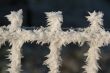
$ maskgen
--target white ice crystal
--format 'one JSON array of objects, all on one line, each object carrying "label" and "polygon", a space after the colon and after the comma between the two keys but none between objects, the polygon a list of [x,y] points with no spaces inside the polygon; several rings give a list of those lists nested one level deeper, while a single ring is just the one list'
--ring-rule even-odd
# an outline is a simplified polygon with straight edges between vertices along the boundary
[{"label": "white ice crystal", "polygon": [[11,14],[5,16],[6,18],[7,16],[7,19],[11,22],[11,26],[10,24],[9,27],[10,31],[15,30],[18,28],[16,27],[21,27],[22,26],[23,18],[22,14],[23,12],[21,8],[20,10],[16,12],[17,11],[11,11]]},{"label": "white ice crystal", "polygon": [[87,56],[86,63],[86,65],[82,67],[85,69],[84,73],[97,73],[99,68],[100,68],[100,67],[97,62],[98,59],[99,61],[100,57],[100,52],[101,54],[100,49],[100,47],[106,45],[108,45],[110,43],[109,39],[110,41],[110,33],[105,31],[102,27],[103,23],[103,18],[102,20],[103,14],[102,12],[95,12],[95,11],[92,13],[89,12],[90,16],[87,16],[87,18],[91,25],[90,26],[90,27],[84,29],[85,31],[84,32],[87,39],[88,43],[90,47],[87,53],[85,53],[85,56]]},{"label": "white ice crystal", "polygon": [[70,29],[67,31],[63,31],[61,28],[61,27],[63,20],[62,12],[61,11],[55,12],[47,12],[45,13],[47,17],[47,27],[41,27],[38,29],[32,30],[28,30],[21,28],[23,20],[22,11],[23,10],[18,10],[20,11],[12,11],[11,14],[7,15],[6,16],[8,20],[9,20],[11,24],[6,27],[7,26],[4,26],[0,27],[0,48],[2,44],[6,42],[4,41],[9,41],[12,46],[12,47],[9,51],[10,53],[8,58],[11,61],[9,65],[8,64],[9,68],[8,69],[9,73],[20,73],[21,69],[21,59],[22,57],[21,52],[21,48],[24,42],[30,42],[37,41],[38,45],[41,41],[41,44],[48,43],[49,45],[50,53],[45,57],[49,58],[45,61],[44,62],[45,66],[46,64],[50,70],[49,69],[49,73],[60,73],[59,69],[59,65],[60,67],[62,63],[61,64],[62,60],[60,55],[61,48],[62,50],[61,46],[64,45],[64,46],[70,43],[78,43],[80,46],[84,44],[84,42],[87,42],[90,47],[87,53],[84,54],[87,58],[85,62],[86,64],[83,66],[84,70],[83,72],[86,73],[97,73],[100,67],[97,62],[100,58],[100,52],[101,54],[100,47],[103,46],[108,45],[110,42],[110,35],[109,31],[105,31],[103,27],[103,19],[102,19],[104,14],[101,12],[95,12],[95,11],[92,13],[89,12],[89,16],[86,16],[87,20],[88,21],[89,21],[91,25],[88,27],[83,29],[79,28],[76,32],[74,29]]},{"label": "white ice crystal", "polygon": [[48,30],[50,31],[46,34],[48,34],[48,37],[50,40],[49,39],[50,43],[50,47],[49,45],[50,53],[50,54],[45,57],[48,57],[48,59],[43,63],[49,66],[47,67],[51,69],[50,70],[49,73],[59,73],[59,66],[61,65],[61,61],[60,52],[62,44],[60,40],[61,36],[59,39],[59,34],[61,30],[61,22],[63,21],[62,12],[58,11],[59,12],[50,12],[46,13],[47,17],[47,21],[49,26],[48,25],[47,30]]}]

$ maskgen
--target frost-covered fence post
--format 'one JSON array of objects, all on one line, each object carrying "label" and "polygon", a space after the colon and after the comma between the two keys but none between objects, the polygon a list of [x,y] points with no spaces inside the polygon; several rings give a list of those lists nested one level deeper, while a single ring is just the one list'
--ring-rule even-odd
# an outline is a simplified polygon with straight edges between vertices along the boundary
[{"label": "frost-covered fence post", "polygon": [[[26,30],[21,28],[22,22],[22,16],[23,18],[22,14],[22,10],[18,10],[20,11],[15,12],[17,11],[12,11],[11,14],[5,16],[7,17],[11,24],[6,27],[7,26],[0,27],[0,41],[1,39],[0,43],[0,47],[4,42],[5,44],[5,41],[9,41],[10,45],[12,45],[12,48],[9,50],[8,50],[10,53],[8,57],[9,61],[10,59],[10,64],[8,65],[9,67],[7,71],[9,71],[9,73],[20,73],[21,69],[21,59],[22,57],[21,52],[21,48],[23,44],[23,43],[31,41],[32,42],[37,40],[38,39],[39,39],[38,42],[40,39],[41,37],[37,35],[39,34],[35,34],[35,32],[31,30]],[[41,33],[41,34],[44,32],[39,32],[40,28],[37,32],[36,30],[36,33]]]},{"label": "frost-covered fence post", "polygon": [[50,31],[46,34],[48,34],[48,39],[51,39],[49,40],[50,46],[49,47],[50,51],[49,55],[45,56],[47,57],[49,58],[43,63],[46,65],[48,65],[49,70],[50,69],[49,73],[59,73],[59,67],[61,64],[61,59],[60,52],[62,44],[61,41],[61,37],[59,37],[59,36],[61,29],[61,22],[63,22],[62,12],[58,11],[59,12],[48,12],[46,13],[47,17],[48,27],[46,28]]},{"label": "frost-covered fence post", "polygon": [[8,71],[11,73],[19,73],[21,70],[21,57],[22,57],[21,53],[21,49],[20,49],[22,46],[24,42],[25,41],[22,41],[16,32],[20,33],[21,29],[20,30],[22,23],[22,10],[17,11],[19,12],[11,12],[11,14],[10,15],[6,15],[6,16],[11,23],[12,24],[7,27],[9,30],[9,34],[14,36],[9,37],[9,39],[8,39],[10,43],[11,46],[12,44],[12,48],[9,50],[10,52],[9,58],[11,62],[8,66],[11,68],[8,68],[7,72]]},{"label": "frost-covered fence post", "polygon": [[100,47],[107,45],[110,43],[110,34],[107,30],[107,33],[103,28],[103,21],[102,16],[103,18],[103,13],[102,12],[98,12],[96,13],[95,11],[92,13],[89,12],[90,16],[87,16],[87,18],[91,25],[89,26],[91,27],[85,28],[83,33],[85,34],[87,41],[90,47],[87,53],[85,53],[85,56],[87,56],[86,63],[86,65],[82,67],[85,69],[84,73],[97,73],[99,68],[100,68],[100,67],[97,62],[97,60],[101,59],[100,58],[100,56],[101,50],[100,52]]},{"label": "frost-covered fence post", "polygon": [[8,59],[10,59],[11,63],[10,62],[9,67],[8,69],[9,73],[20,73],[21,69],[21,59],[22,57],[21,52],[21,48],[23,44],[23,43],[28,42],[38,41],[36,42],[39,43],[41,42],[41,44],[48,43],[49,45],[50,53],[45,57],[49,57],[48,58],[44,63],[46,65],[47,65],[50,70],[49,73],[60,73],[59,68],[59,67],[61,64],[61,58],[60,54],[61,48],[62,45],[66,45],[70,43],[78,43],[80,46],[84,44],[84,42],[86,42],[88,43],[90,47],[87,53],[83,54],[86,56],[87,56],[86,63],[87,64],[83,66],[84,70],[84,73],[97,73],[100,67],[97,62],[100,58],[100,49],[98,49],[102,46],[108,45],[110,42],[110,34],[109,32],[104,30],[103,25],[103,21],[102,16],[103,18],[103,13],[101,12],[95,12],[95,11],[92,13],[89,12],[90,16],[87,16],[87,18],[91,25],[89,27],[82,29],[81,28],[76,31],[74,29],[70,29],[66,31],[63,31],[61,28],[61,27],[63,20],[62,12],[61,11],[55,12],[46,12],[47,18],[48,26],[44,28],[45,27],[38,28],[40,29],[30,30],[26,30],[21,28],[22,24],[22,10],[18,10],[20,11],[12,11],[11,14],[10,14],[6,16],[11,23],[11,24],[6,27],[7,26],[0,27],[0,48],[2,44],[6,42],[4,41],[9,41],[12,46],[12,47],[9,51],[10,53]]}]

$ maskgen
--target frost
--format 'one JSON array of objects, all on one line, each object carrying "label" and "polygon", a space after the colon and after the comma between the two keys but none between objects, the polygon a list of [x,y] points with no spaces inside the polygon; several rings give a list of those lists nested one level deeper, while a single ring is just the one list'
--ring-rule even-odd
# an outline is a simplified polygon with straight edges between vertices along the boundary
[{"label": "frost", "polygon": [[95,12],[95,11],[92,13],[89,12],[89,16],[86,16],[87,20],[88,21],[90,22],[90,26],[86,28],[83,29],[79,28],[76,32],[75,29],[70,29],[67,31],[63,31],[61,28],[61,27],[63,20],[62,12],[61,11],[55,12],[47,12],[45,13],[47,17],[47,27],[40,27],[39,29],[31,30],[26,30],[22,28],[21,28],[23,20],[23,16],[22,15],[23,11],[21,9],[18,11],[12,11],[11,14],[4,16],[9,20],[11,24],[6,27],[7,26],[4,26],[0,27],[0,46],[6,42],[4,41],[9,41],[12,46],[12,47],[9,51],[10,53],[8,57],[8,58],[11,61],[9,65],[8,65],[9,67],[7,71],[9,71],[9,73],[19,73],[22,71],[21,68],[21,58],[23,57],[21,53],[21,49],[22,45],[26,42],[31,42],[38,41],[36,42],[37,44],[41,43],[41,45],[47,43],[49,44],[50,53],[45,57],[49,58],[45,61],[44,62],[45,66],[46,64],[50,70],[49,69],[49,73],[60,73],[59,69],[59,65],[60,67],[62,63],[61,55],[60,57],[61,52],[60,52],[62,48],[61,48],[63,44],[64,46],[70,43],[78,43],[79,45],[80,46],[84,44],[86,42],[88,43],[90,47],[87,53],[84,54],[87,58],[85,62],[86,64],[81,68],[84,68],[84,73],[97,73],[100,67],[97,61],[100,60],[100,53],[101,55],[100,47],[103,46],[108,45],[110,42],[110,35],[109,31],[105,31],[103,27],[103,19],[102,19],[104,14],[101,12]]},{"label": "frost", "polygon": [[85,69],[84,73],[97,73],[99,68],[100,68],[100,67],[97,62],[98,59],[99,61],[100,57],[100,52],[101,54],[100,49],[100,47],[106,45],[108,45],[110,43],[109,39],[110,41],[110,33],[105,31],[102,27],[103,25],[103,21],[102,16],[103,18],[103,13],[101,12],[95,12],[95,11],[92,13],[89,12],[90,16],[87,16],[87,18],[91,25],[89,26],[91,27],[85,28],[83,33],[84,33],[87,39],[87,41],[90,47],[87,53],[85,53],[85,56],[87,56],[86,63],[87,64],[82,67]]},{"label": "frost", "polygon": [[48,36],[48,37],[50,40],[49,39],[50,44],[49,48],[50,50],[50,54],[45,57],[48,57],[48,59],[43,63],[49,66],[47,67],[50,68],[50,69],[49,73],[61,73],[59,71],[59,67],[61,64],[61,59],[60,54],[61,46],[63,45],[60,39],[61,39],[60,35],[59,35],[61,32],[61,22],[63,21],[62,12],[58,11],[59,12],[50,12],[46,13],[47,17],[47,21],[49,26],[48,25],[47,30],[49,30],[48,34],[47,32]]},{"label": "frost", "polygon": [[11,14],[5,16],[6,18],[7,16],[7,18],[11,23],[12,24],[8,26],[11,32],[13,29],[13,31],[17,29],[17,28],[22,26],[22,21],[23,23],[22,17],[23,19],[22,12],[23,12],[21,8],[19,11],[15,12],[16,11],[11,11]]}]

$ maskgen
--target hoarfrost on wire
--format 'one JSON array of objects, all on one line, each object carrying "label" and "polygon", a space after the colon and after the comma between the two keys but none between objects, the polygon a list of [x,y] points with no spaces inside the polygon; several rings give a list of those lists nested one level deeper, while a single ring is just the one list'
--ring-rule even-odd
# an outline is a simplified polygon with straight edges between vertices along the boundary
[{"label": "hoarfrost on wire", "polygon": [[[94,11],[93,13],[89,12],[88,11],[89,15],[90,16],[86,16],[87,20],[88,21],[90,22],[90,26],[86,28],[83,29],[79,28],[79,30],[75,31],[74,29],[70,29],[66,31],[63,31],[61,28],[61,27],[63,20],[62,12],[61,11],[55,12],[47,12],[45,13],[47,17],[47,27],[42,27],[38,29],[32,30],[26,30],[22,28],[21,28],[23,20],[22,12],[23,14],[23,12],[21,8],[19,11],[12,11],[11,14],[5,16],[11,23],[10,25],[6,26],[4,26],[0,27],[0,46],[6,42],[4,41],[9,41],[11,46],[13,47],[9,50],[8,50],[10,53],[8,57],[8,58],[11,61],[9,65],[8,64],[9,68],[6,70],[10,73],[19,73],[22,71],[21,68],[21,58],[23,57],[21,53],[21,48],[23,44],[23,43],[28,42],[32,42],[37,41],[38,45],[41,41],[41,44],[49,43],[49,45],[50,53],[45,57],[49,58],[43,63],[50,69],[48,73],[60,73],[59,69],[60,65],[61,67],[62,61],[60,54],[61,49],[62,50],[61,46],[64,45],[66,45],[72,42],[73,43],[78,43],[80,46],[84,44],[84,42],[87,42],[89,45],[90,46],[88,52],[83,55],[87,57],[85,63],[85,65],[81,68],[85,68],[84,69],[83,73],[97,73],[100,67],[97,62],[100,58],[100,52],[101,54],[100,47],[103,46],[108,45],[110,42],[110,33],[103,28],[103,15],[105,15],[101,12],[96,12]],[[81,30],[83,31],[80,31]]]}]

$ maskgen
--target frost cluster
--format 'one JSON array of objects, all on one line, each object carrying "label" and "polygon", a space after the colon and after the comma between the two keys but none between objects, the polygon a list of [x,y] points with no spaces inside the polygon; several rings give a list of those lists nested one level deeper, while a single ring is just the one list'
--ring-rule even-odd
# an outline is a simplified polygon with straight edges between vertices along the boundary
[{"label": "frost cluster", "polygon": [[8,57],[8,58],[11,61],[9,65],[8,65],[9,67],[7,71],[9,71],[9,73],[20,73],[21,69],[21,60],[22,56],[21,52],[21,48],[23,44],[23,43],[28,42],[32,42],[37,41],[38,45],[39,43],[43,44],[48,43],[49,45],[50,53],[45,57],[49,58],[45,61],[44,62],[45,66],[46,64],[50,70],[49,69],[49,73],[60,73],[59,69],[59,65],[60,67],[62,63],[61,64],[62,60],[60,54],[61,48],[62,50],[61,46],[64,45],[64,46],[70,43],[78,43],[80,46],[84,44],[84,42],[87,42],[89,45],[90,46],[88,52],[84,54],[87,58],[86,57],[85,65],[81,68],[84,68],[84,73],[97,73],[100,67],[97,62],[100,58],[100,52],[101,54],[100,47],[103,46],[108,45],[110,42],[110,34],[109,32],[104,30],[103,25],[103,19],[102,19],[104,14],[101,12],[95,12],[95,11],[92,13],[89,12],[89,16],[86,16],[87,20],[88,21],[90,22],[90,26],[86,28],[82,29],[81,30],[83,31],[78,30],[76,31],[73,29],[71,29],[67,31],[63,31],[61,28],[61,27],[63,20],[62,12],[61,11],[55,12],[47,12],[45,13],[47,17],[47,27],[42,27],[38,29],[32,30],[26,30],[22,28],[21,28],[23,20],[23,16],[22,15],[23,11],[21,10],[17,11],[12,11],[11,14],[7,15],[6,14],[7,19],[12,23],[8,26],[4,26],[0,27],[0,46],[6,42],[4,41],[9,41],[12,46],[10,50],[8,50],[10,53]]}]

